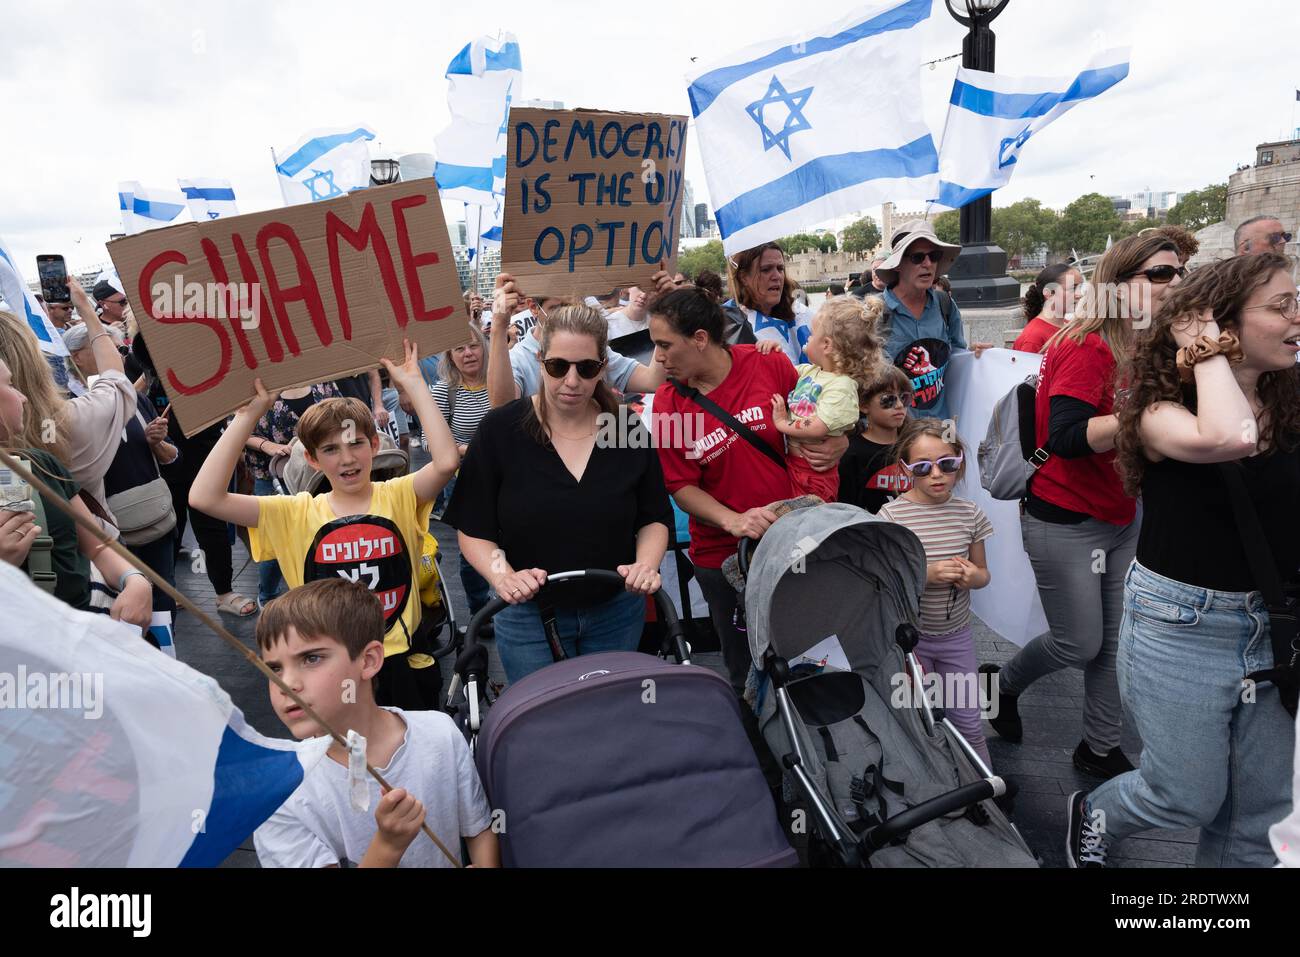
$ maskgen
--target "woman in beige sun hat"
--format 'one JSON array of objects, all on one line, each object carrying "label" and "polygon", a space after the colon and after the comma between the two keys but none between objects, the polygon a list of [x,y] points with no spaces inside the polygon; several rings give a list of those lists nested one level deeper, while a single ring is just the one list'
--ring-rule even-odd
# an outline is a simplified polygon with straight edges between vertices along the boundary
[{"label": "woman in beige sun hat", "polygon": [[[880,333],[885,342],[884,355],[912,379],[915,414],[945,419],[950,416],[944,385],[944,371],[953,352],[967,349],[960,311],[949,295],[934,287],[936,280],[945,273],[956,259],[962,246],[941,241],[928,221],[914,220],[901,225],[894,235],[889,257],[875,272],[888,286],[883,294],[885,310],[880,321]],[[976,343],[970,348],[977,356],[991,344]]]}]

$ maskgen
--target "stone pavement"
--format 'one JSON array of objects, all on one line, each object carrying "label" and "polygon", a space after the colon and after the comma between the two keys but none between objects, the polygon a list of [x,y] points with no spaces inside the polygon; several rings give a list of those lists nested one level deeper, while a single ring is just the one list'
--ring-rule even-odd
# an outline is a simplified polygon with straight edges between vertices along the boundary
[{"label": "stone pavement", "polygon": [[[1076,789],[1094,786],[1099,782],[1075,770],[1070,757],[1081,738],[1083,693],[1081,672],[1067,671],[1040,680],[1020,698],[1020,709],[1025,725],[1024,741],[1018,745],[1008,744],[985,725],[995,771],[1015,779],[1019,787],[1013,820],[1046,867],[1065,866],[1064,835],[1066,796]],[[182,613],[177,622],[175,639],[180,659],[219,681],[254,728],[269,736],[288,737],[271,709],[265,680],[222,641],[191,615]],[[1121,842],[1112,852],[1112,863],[1124,867],[1190,866],[1194,856],[1197,831],[1150,831]],[[439,543],[456,613],[462,624],[469,619],[457,572],[459,560],[455,532],[437,521],[431,527]],[[181,564],[177,571],[177,586],[207,612],[215,616],[215,598],[206,577]],[[976,621],[975,632],[980,661],[1007,662],[1017,650]],[[239,541],[235,547],[236,591],[256,596],[256,567]],[[253,648],[254,618],[242,619],[221,615],[226,628]],[[227,867],[257,867],[250,839],[223,864]],[[1136,764],[1141,749],[1137,736],[1126,722],[1122,747]],[[695,655],[695,663],[724,673],[719,653]],[[490,679],[504,683],[504,676],[492,642],[486,642],[491,654]],[[444,678],[450,677],[450,664],[444,664]]]}]

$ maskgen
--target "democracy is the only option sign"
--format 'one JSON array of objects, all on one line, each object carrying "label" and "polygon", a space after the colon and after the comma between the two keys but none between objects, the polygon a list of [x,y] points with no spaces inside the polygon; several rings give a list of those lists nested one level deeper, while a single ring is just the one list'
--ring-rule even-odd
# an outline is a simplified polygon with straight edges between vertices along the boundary
[{"label": "democracy is the only option sign", "polygon": [[619,286],[646,284],[662,260],[674,270],[682,209],[686,116],[521,108],[510,111],[501,269],[513,275],[527,295],[581,295],[607,292]]},{"label": "democracy is the only option sign", "polygon": [[403,338],[414,341],[422,358],[463,343],[469,338],[456,268],[435,181],[431,178],[353,192],[333,200],[151,231],[113,242],[108,247],[180,426],[188,436],[220,420],[254,396],[256,377],[274,392],[375,368],[382,356],[401,361]]}]

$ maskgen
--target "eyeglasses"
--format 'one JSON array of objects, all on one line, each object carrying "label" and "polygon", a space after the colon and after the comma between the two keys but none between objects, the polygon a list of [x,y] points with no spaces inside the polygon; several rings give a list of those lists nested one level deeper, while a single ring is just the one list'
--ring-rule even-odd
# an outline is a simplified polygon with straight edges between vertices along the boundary
[{"label": "eyeglasses", "polygon": [[901,404],[904,408],[912,407],[914,394],[909,392],[904,393],[884,393],[878,395],[879,402],[881,409],[886,410],[892,409],[897,404]]},{"label": "eyeglasses", "polygon": [[603,360],[589,359],[580,360],[576,362],[561,358],[549,358],[541,361],[548,376],[555,379],[563,379],[567,374],[571,366],[576,368],[580,377],[587,380],[595,379],[607,363]]},{"label": "eyeglasses", "polygon": [[1152,284],[1168,284],[1176,277],[1184,278],[1187,271],[1182,265],[1177,267],[1163,264],[1129,274],[1128,278],[1135,278],[1139,275],[1144,275]]},{"label": "eyeglasses", "polygon": [[1285,296],[1281,301],[1243,307],[1247,309],[1267,308],[1277,310],[1285,320],[1294,320],[1300,317],[1300,302],[1295,295]]},{"label": "eyeglasses", "polygon": [[918,477],[924,477],[929,476],[936,465],[943,474],[955,474],[961,466],[963,461],[963,456],[950,456],[934,460],[921,460],[912,463],[902,462],[903,466],[911,474]]},{"label": "eyeglasses", "polygon": [[1271,245],[1276,245],[1288,243],[1292,241],[1293,235],[1287,232],[1274,233],[1269,235],[1268,240]]},{"label": "eyeglasses", "polygon": [[916,252],[907,254],[905,258],[913,265],[920,265],[928,259],[931,263],[938,264],[942,257],[942,253],[938,250],[933,250],[926,252]]}]

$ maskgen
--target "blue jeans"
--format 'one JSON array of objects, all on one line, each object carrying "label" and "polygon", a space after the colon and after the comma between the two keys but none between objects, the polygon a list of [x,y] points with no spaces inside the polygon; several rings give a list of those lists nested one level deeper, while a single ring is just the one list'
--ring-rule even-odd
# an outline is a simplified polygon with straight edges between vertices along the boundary
[{"label": "blue jeans", "polygon": [[[272,559],[265,561],[258,562],[258,599],[263,603],[267,602],[288,590],[284,583],[279,565],[277,560]],[[254,493],[259,496],[278,494],[271,479],[256,478],[254,484]]]},{"label": "blue jeans", "polygon": [[[636,651],[645,622],[646,597],[624,591],[607,602],[585,609],[555,609],[562,645],[568,657],[609,651]],[[494,616],[496,644],[508,681],[513,683],[553,662],[536,601],[506,607]]]},{"label": "blue jeans", "polygon": [[1118,677],[1121,697],[1143,741],[1140,769],[1111,779],[1088,795],[1088,809],[1110,842],[1149,828],[1202,828],[1196,864],[1211,867],[1271,866],[1276,863],[1267,829],[1290,812],[1295,728],[1272,685],[1243,686],[1246,674],[1273,665],[1267,611],[1259,593],[1229,593],[1198,588],[1157,575],[1134,561],[1125,581],[1124,612],[1119,635]]}]

